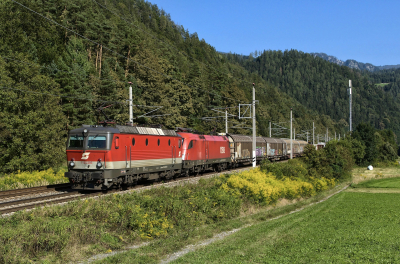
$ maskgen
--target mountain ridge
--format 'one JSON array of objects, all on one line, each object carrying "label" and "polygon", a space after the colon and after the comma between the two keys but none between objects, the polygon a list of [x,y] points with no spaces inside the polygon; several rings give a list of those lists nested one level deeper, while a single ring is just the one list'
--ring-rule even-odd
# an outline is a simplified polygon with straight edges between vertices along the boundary
[{"label": "mountain ridge", "polygon": [[318,53],[308,53],[315,57],[319,57],[330,62],[337,64],[341,66],[346,66],[355,69],[362,70],[366,70],[372,72],[380,71],[380,70],[396,68],[400,68],[400,64],[394,65],[390,65],[376,66],[370,63],[364,63],[351,59],[349,59],[345,61],[341,60],[336,57],[331,55],[326,55],[328,54],[320,52]]}]

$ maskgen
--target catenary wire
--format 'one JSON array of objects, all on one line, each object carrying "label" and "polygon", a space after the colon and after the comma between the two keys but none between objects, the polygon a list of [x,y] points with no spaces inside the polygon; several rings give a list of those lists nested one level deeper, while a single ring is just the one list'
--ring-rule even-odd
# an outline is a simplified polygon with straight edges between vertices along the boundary
[{"label": "catenary wire", "polygon": [[[79,97],[68,95],[54,94],[50,93],[46,93],[35,91],[28,90],[3,86],[0,86],[0,89],[18,91],[28,93],[44,95],[55,97],[64,98],[69,98],[74,99],[91,101],[95,102],[108,103],[120,104],[127,105],[127,101],[110,101],[95,99],[84,97]],[[160,106],[154,106],[140,105],[134,104],[132,105],[136,107],[151,108],[156,108]]]},{"label": "catenary wire", "polygon": [[[0,87],[1,89],[17,90],[22,92],[26,92],[39,94],[48,95],[54,96],[62,98],[69,98],[73,99],[86,100],[95,102],[108,103],[120,104],[124,104],[124,102],[116,101],[111,101],[99,100],[83,97],[78,97],[66,95],[57,95],[45,93],[31,91],[27,90],[19,89],[4,87]],[[0,55],[0,59],[1,58],[8,60],[16,61],[16,62],[36,67],[45,68],[52,70],[81,76],[85,77],[89,77],[91,75],[76,73],[78,72],[59,70],[61,69],[41,65],[27,62],[3,56]],[[123,81],[117,80],[100,78],[96,76],[92,77],[101,80],[105,80],[113,82],[125,83]],[[141,105],[133,104],[134,107],[139,107],[155,108],[160,106],[153,106]],[[220,109],[237,108],[237,106],[236,106],[232,107],[223,107]],[[141,88],[145,88],[147,87],[140,86],[136,84],[137,87]],[[201,120],[205,120],[202,118],[197,118],[197,119]]]},{"label": "catenary wire", "polygon": [[[111,101],[101,100],[84,97],[79,97],[67,95],[59,95],[34,91],[27,90],[0,86],[1,89],[13,90],[22,92],[38,94],[54,96],[55,97],[75,99],[81,100],[85,100],[95,102],[105,103],[122,104],[127,104],[126,102],[122,101]],[[67,73],[84,77],[88,77],[91,75],[78,73],[77,72],[60,70],[60,69],[27,62],[8,57],[2,56],[0,54],[0,58],[13,61],[35,67],[44,68],[51,70]],[[156,108],[160,106],[153,106],[141,105],[133,104],[134,107],[143,108]],[[124,82],[117,80],[100,78],[96,76],[92,77],[101,80],[105,80],[113,82]],[[223,107],[220,109],[237,108],[237,106],[236,106],[232,107]],[[196,119],[205,121],[204,118],[196,118]],[[140,86],[136,84],[137,87],[142,88],[146,88],[141,86]]]},{"label": "catenary wire", "polygon": [[[28,65],[36,67],[46,68],[48,69],[57,71],[71,74],[85,77],[89,77],[91,75],[76,73],[78,72],[59,70],[61,69],[51,67],[49,66],[44,66],[37,64],[27,62],[18,60],[16,59],[3,56],[0,55],[0,59],[1,58],[8,60],[11,60]],[[64,95],[58,97],[76,98],[75,99],[96,101],[101,102],[111,102],[118,103],[114,101],[97,100],[94,100],[89,98],[77,97],[70,96],[68,95],[64,96]],[[100,78],[96,76],[92,77],[95,78],[99,80],[115,82],[116,83],[124,83],[123,81],[110,79]],[[138,105],[133,105],[138,107],[140,106],[151,107],[154,107],[152,106]],[[137,87],[142,88],[147,88],[136,84]]]}]

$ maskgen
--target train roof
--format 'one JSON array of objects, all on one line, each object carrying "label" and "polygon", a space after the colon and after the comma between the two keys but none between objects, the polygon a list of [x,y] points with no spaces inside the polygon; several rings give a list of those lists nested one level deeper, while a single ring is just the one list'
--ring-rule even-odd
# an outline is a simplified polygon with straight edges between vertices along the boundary
[{"label": "train roof", "polygon": [[290,143],[291,139],[293,143],[299,143],[299,141],[295,139],[283,138],[280,139],[286,142],[286,143]]},{"label": "train roof", "polygon": [[[235,142],[252,142],[252,136],[244,135],[228,134],[226,135],[230,136]],[[265,140],[261,137],[256,137],[256,142],[266,143],[265,142]]]},{"label": "train roof", "polygon": [[281,140],[276,139],[278,138],[263,137],[264,140],[268,143],[282,143]]},{"label": "train roof", "polygon": [[223,141],[228,140],[227,136],[223,135],[211,135],[195,134],[187,132],[182,132],[178,131],[177,134],[184,138],[189,139],[196,139],[194,140],[201,139],[205,139],[209,141]]},{"label": "train roof", "polygon": [[94,126],[89,125],[83,125],[80,127],[69,131],[69,134],[75,134],[83,133],[85,129],[86,129],[91,132],[96,131],[94,132],[111,133],[119,133],[119,130],[113,127]]},{"label": "train roof", "polygon": [[116,128],[119,129],[120,133],[135,134],[143,134],[154,135],[173,136],[178,136],[176,132],[173,130],[167,130],[159,128],[140,127],[128,126],[121,126],[117,125]]},{"label": "train roof", "polygon": [[88,129],[89,132],[110,133],[114,133],[135,134],[152,135],[173,136],[178,136],[174,130],[168,130],[157,128],[142,127],[124,126],[116,125],[116,127],[108,127],[98,126],[86,125],[82,125],[82,127],[72,130],[69,132],[70,134],[79,133],[83,133],[84,129]]},{"label": "train roof", "polygon": [[[303,140],[293,139],[292,138],[293,143],[302,144],[308,144],[308,142]],[[288,143],[288,144],[290,143],[290,139],[286,138],[281,138],[281,140],[282,140]]]}]

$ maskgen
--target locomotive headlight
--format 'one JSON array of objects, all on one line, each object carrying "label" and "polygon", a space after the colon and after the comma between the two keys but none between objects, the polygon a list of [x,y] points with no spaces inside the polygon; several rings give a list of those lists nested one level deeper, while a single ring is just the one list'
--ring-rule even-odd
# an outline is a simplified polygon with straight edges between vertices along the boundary
[{"label": "locomotive headlight", "polygon": [[74,159],[72,158],[69,164],[69,165],[71,168],[75,166]]},{"label": "locomotive headlight", "polygon": [[96,165],[97,169],[100,169],[102,166],[101,159],[99,159]]}]

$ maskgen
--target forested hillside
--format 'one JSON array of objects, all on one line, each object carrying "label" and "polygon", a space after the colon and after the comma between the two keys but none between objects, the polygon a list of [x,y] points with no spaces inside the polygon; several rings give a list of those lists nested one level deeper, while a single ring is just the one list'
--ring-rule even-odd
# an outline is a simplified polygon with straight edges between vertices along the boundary
[{"label": "forested hillside", "polygon": [[[268,136],[268,120],[287,128],[291,106],[294,111],[296,131],[311,130],[313,120],[316,126],[316,133],[324,134],[327,127],[333,132],[337,124],[326,115],[320,115],[278,90],[274,83],[269,83],[254,73],[250,73],[241,66],[230,62],[195,33],[190,33],[181,26],[177,25],[167,13],[151,3],[139,0],[98,1],[36,0],[5,0],[0,2],[0,130],[2,136],[0,144],[0,171],[7,172],[19,170],[45,169],[63,161],[66,131],[84,124],[94,124],[106,118],[99,113],[101,108],[110,119],[124,125],[128,120],[128,82],[133,82],[134,121],[139,124],[160,124],[167,128],[190,127],[206,133],[212,131],[225,132],[225,125],[222,117],[206,121],[201,118],[225,115],[211,110],[216,107],[228,108],[230,114],[238,115],[238,103],[251,103],[252,82],[256,83],[257,109],[257,134]],[[231,116],[229,125],[243,128],[230,128],[229,132],[249,134],[250,119],[244,121]],[[288,129],[274,136],[289,137]],[[147,115],[153,117],[140,117],[153,110],[157,106],[164,107]]]},{"label": "forested hillside", "polygon": [[392,96],[396,98],[400,98],[399,94],[400,92],[400,69],[390,69],[386,70],[383,70],[369,75],[370,80],[377,86],[381,88],[386,92],[391,94]]},{"label": "forested hillside", "polygon": [[[304,106],[329,116],[337,122],[339,126],[343,128],[348,127],[349,110],[348,91],[349,79],[352,80],[353,90],[353,127],[362,122],[369,123],[378,129],[392,129],[398,136],[400,132],[400,102],[397,96],[398,84],[394,79],[400,74],[398,70],[387,71],[388,74],[363,72],[334,64],[309,54],[294,50],[287,51],[265,51],[256,58],[244,59],[241,55],[231,54],[226,55],[229,61],[237,63],[253,73],[259,75],[270,84],[301,102]],[[384,87],[373,84],[387,81],[394,82]]]}]

